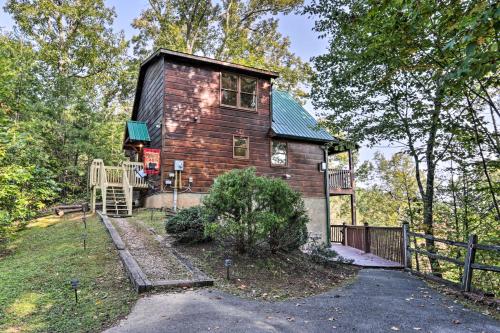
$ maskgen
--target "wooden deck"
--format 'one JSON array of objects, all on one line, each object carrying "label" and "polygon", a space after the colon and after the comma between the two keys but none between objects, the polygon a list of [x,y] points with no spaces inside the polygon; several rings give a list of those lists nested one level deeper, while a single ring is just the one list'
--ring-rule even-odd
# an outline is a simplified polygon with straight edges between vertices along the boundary
[{"label": "wooden deck", "polygon": [[354,265],[366,268],[392,268],[390,269],[404,268],[400,263],[384,259],[375,255],[371,253],[366,253],[362,251],[352,247],[346,246],[339,244],[332,244],[331,249],[338,253],[342,257],[350,260],[354,260],[353,265]]}]

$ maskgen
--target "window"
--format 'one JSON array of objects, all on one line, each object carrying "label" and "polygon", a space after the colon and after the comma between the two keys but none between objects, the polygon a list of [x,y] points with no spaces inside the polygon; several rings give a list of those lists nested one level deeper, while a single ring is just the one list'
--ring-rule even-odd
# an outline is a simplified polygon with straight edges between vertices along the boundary
[{"label": "window", "polygon": [[257,79],[250,77],[227,73],[221,73],[221,105],[230,106],[247,109],[256,109],[256,101]]},{"label": "window", "polygon": [[279,141],[272,140],[271,145],[271,165],[274,166],[283,166],[283,167],[288,165],[288,155],[287,142]]},{"label": "window", "polygon": [[249,138],[247,137],[233,136],[233,158],[242,159],[248,159],[249,157]]}]

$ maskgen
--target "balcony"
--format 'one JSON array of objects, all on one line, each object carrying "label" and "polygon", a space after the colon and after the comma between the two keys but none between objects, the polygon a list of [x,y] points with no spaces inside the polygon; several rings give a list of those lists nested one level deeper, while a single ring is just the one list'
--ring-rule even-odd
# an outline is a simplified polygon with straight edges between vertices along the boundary
[{"label": "balcony", "polygon": [[353,188],[353,174],[352,170],[336,169],[329,169],[328,174],[328,179],[330,194],[352,194],[354,189]]}]

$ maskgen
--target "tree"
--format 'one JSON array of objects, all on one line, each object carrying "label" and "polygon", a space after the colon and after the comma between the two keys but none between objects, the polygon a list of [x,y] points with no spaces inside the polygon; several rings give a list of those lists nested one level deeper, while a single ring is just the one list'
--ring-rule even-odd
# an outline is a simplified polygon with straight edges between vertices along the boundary
[{"label": "tree", "polygon": [[278,20],[271,16],[281,13],[289,13],[299,7],[303,0],[271,0],[261,1],[225,0],[215,4],[210,0],[149,0],[149,7],[142,12],[140,16],[134,20],[132,26],[140,31],[133,39],[135,54],[143,58],[151,53],[154,49],[164,48],[187,53],[197,54],[244,65],[263,68],[279,72],[281,76],[276,85],[280,88],[292,91],[299,97],[306,95],[300,84],[307,83],[310,75],[310,67],[290,51],[290,40],[278,32]]},{"label": "tree", "polygon": [[[40,70],[36,75],[43,87],[36,116],[43,149],[58,161],[50,166],[58,176],[58,182],[62,184],[62,195],[81,193],[85,186],[86,169],[93,156],[98,156],[108,149],[93,144],[105,133],[95,130],[103,123],[112,122],[122,102],[119,91],[122,83],[121,76],[126,58],[125,53],[127,44],[122,35],[115,34],[111,27],[115,15],[113,10],[105,6],[103,1],[80,1],[66,0],[62,1],[42,0],[9,0],[3,8],[13,16],[19,33],[32,49]],[[120,144],[119,134],[114,144]]]},{"label": "tree", "polygon": [[111,28],[115,12],[105,6],[103,1],[41,0],[11,0],[6,2],[4,9],[13,16],[15,23],[14,33],[0,35],[0,174],[0,240],[4,229],[10,231],[22,226],[40,210],[57,200],[68,201],[82,199],[85,195],[87,167],[93,158],[103,158],[110,162],[122,160],[121,148],[125,105],[129,102],[130,89],[128,60],[125,53],[127,44],[121,34],[114,33]]},{"label": "tree", "polygon": [[[328,111],[327,121],[334,132],[344,130],[352,141],[367,141],[372,144],[382,141],[402,144],[413,159],[415,167],[415,177],[423,207],[423,226],[425,232],[432,235],[434,231],[434,210],[436,173],[440,163],[449,156],[450,145],[456,137],[456,131],[465,118],[464,102],[466,95],[479,91],[474,86],[481,86],[481,80],[497,76],[495,61],[486,66],[485,62],[491,61],[491,49],[495,48],[495,28],[492,21],[483,21],[484,17],[496,16],[495,4],[491,5],[484,1],[467,4],[451,4],[432,1],[405,3],[389,1],[382,4],[374,1],[344,0],[331,1],[319,0],[306,7],[306,13],[319,16],[315,28],[322,36],[330,38],[330,46],[327,54],[316,57],[314,61],[317,74],[313,83],[312,97],[316,105]],[[439,262],[433,258],[429,258],[434,273],[440,275]],[[482,47],[463,46],[469,37]],[[475,24],[482,27],[471,36],[467,29]],[[427,251],[435,252],[433,240],[426,240]],[[493,101],[487,95],[487,90],[482,90],[482,100]],[[489,85],[496,80],[488,79]]]}]

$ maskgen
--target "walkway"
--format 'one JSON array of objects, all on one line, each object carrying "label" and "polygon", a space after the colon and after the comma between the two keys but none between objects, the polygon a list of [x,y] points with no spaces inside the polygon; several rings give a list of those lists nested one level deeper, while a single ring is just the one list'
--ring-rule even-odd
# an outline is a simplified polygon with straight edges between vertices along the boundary
[{"label": "walkway", "polygon": [[403,268],[401,264],[399,263],[384,259],[375,255],[371,253],[366,253],[362,251],[352,247],[346,246],[339,244],[332,244],[331,249],[338,253],[342,257],[346,259],[353,260],[353,264],[361,267],[368,268]]},{"label": "walkway", "polygon": [[349,286],[305,299],[280,302],[266,302],[246,300],[212,289],[205,289],[180,293],[160,294],[142,298],[137,302],[130,315],[118,325],[106,331],[107,333],[138,332],[311,332],[443,332],[447,333],[476,332],[500,333],[500,323],[490,317],[467,309],[431,289],[422,281],[404,272],[392,270],[377,270],[367,269],[361,271],[357,280]]}]

